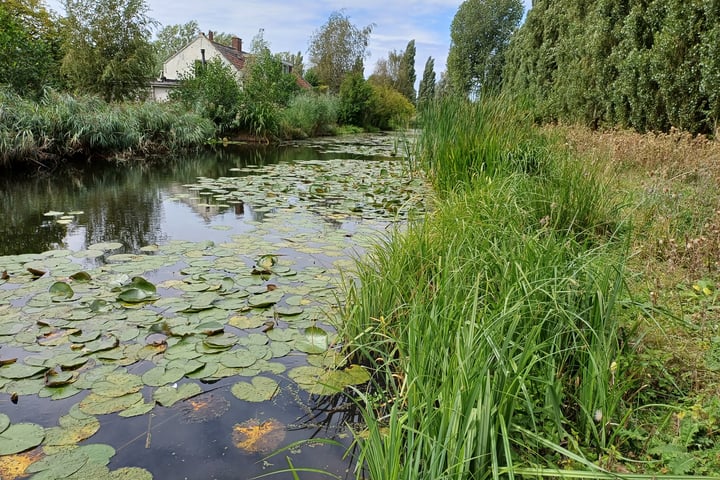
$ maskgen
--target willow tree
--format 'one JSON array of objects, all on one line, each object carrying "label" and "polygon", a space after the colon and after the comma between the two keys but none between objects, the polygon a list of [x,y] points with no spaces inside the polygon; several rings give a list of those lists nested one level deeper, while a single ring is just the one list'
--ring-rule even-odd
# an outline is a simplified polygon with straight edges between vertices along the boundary
[{"label": "willow tree", "polygon": [[150,41],[152,30],[156,22],[148,16],[148,7],[143,0],[65,0],[64,5],[67,16],[65,20],[65,53],[62,63],[62,70],[72,86],[78,91],[99,94],[107,101],[114,101],[137,97],[146,87],[147,78],[153,76],[155,64],[155,50]]},{"label": "willow tree", "polygon": [[466,0],[460,6],[451,25],[451,44],[447,62],[447,72],[454,91],[467,95],[478,94],[481,90],[498,88],[501,84],[505,53],[512,35],[518,26],[523,14],[523,5],[521,0]]}]

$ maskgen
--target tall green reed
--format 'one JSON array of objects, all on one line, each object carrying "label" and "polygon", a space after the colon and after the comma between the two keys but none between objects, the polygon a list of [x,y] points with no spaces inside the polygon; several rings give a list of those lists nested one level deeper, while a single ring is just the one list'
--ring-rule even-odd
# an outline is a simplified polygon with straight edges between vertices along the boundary
[{"label": "tall green reed", "polygon": [[0,163],[7,165],[41,159],[61,159],[79,155],[98,156],[140,154],[184,148],[202,144],[215,133],[214,125],[209,121],[186,111],[171,103],[135,102],[120,104],[109,104],[96,97],[88,96],[74,96],[49,90],[39,102],[26,100],[6,91],[0,92]]},{"label": "tall green reed", "polygon": [[599,185],[600,179],[590,168],[577,173],[553,143],[536,134],[512,106],[503,108],[503,100],[493,99],[483,103],[449,100],[424,113],[420,156],[441,196],[433,215],[392,234],[357,265],[358,282],[350,287],[343,335],[349,340],[349,353],[373,368],[376,394],[363,397],[367,436],[358,436],[362,454],[357,478],[456,479],[512,477],[515,464],[547,463],[539,454],[547,449],[538,437],[556,446],[569,445],[575,454],[595,456],[614,441],[613,433],[628,410],[625,400],[631,382],[619,382],[618,361],[625,345],[620,339],[619,301],[625,297],[624,273],[625,245],[617,233],[614,202]]}]

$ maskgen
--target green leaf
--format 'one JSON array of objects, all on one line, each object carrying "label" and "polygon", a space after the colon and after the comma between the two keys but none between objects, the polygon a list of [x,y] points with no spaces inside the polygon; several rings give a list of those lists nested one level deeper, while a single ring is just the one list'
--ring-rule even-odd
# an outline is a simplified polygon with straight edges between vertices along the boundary
[{"label": "green leaf", "polygon": [[282,299],[283,293],[280,291],[276,290],[274,291],[268,292],[251,296],[248,299],[248,303],[251,307],[258,308],[263,308],[271,306],[278,302]]},{"label": "green leaf", "polygon": [[0,367],[0,376],[9,379],[18,379],[29,378],[47,370],[47,367],[41,366],[33,366],[17,363],[12,364]]},{"label": "green leaf", "polygon": [[118,295],[117,299],[124,302],[129,303],[140,303],[148,300],[153,298],[153,295],[141,289],[137,288],[129,288],[124,290]]},{"label": "green leaf", "polygon": [[0,433],[0,455],[8,455],[18,453],[36,447],[42,442],[45,437],[45,431],[41,426],[30,423],[20,423],[16,424],[12,424]]},{"label": "green leaf", "polygon": [[164,366],[158,366],[149,370],[142,375],[142,380],[146,385],[159,387],[167,384],[176,382],[183,378],[185,374],[184,370],[179,368],[167,370]]},{"label": "green leaf", "polygon": [[89,282],[93,279],[92,278],[87,272],[81,271],[69,276],[69,278],[76,282],[81,283],[85,283]]},{"label": "green leaf", "polygon": [[74,296],[74,292],[72,288],[67,283],[58,281],[52,284],[49,289],[49,293],[54,297],[65,298],[71,298]]},{"label": "green leaf", "polygon": [[0,433],[1,433],[9,427],[11,422],[10,423],[10,418],[5,414],[0,413]]},{"label": "green leaf", "polygon": [[92,386],[93,393],[106,397],[118,397],[133,393],[140,391],[143,385],[142,379],[138,375],[122,372],[112,373],[94,382]]},{"label": "green leaf", "polygon": [[94,415],[108,414],[118,412],[124,410],[137,403],[143,400],[143,395],[138,392],[118,397],[107,397],[99,395],[95,393],[91,393],[80,402],[81,411],[87,414]]},{"label": "green leaf", "polygon": [[305,329],[305,337],[295,342],[295,348],[302,352],[310,354],[319,354],[325,352],[328,347],[328,337],[327,332],[318,327],[309,327]]},{"label": "green leaf", "polygon": [[113,471],[108,475],[108,480],[153,480],[153,475],[148,471],[139,467],[123,467]]},{"label": "green leaf", "polygon": [[271,400],[279,388],[277,382],[268,378],[259,376],[252,379],[252,383],[244,382],[239,382],[233,385],[231,389],[232,394],[239,399],[251,402],[259,402]]},{"label": "green leaf", "polygon": [[195,383],[186,383],[176,388],[169,386],[164,386],[157,389],[153,394],[153,399],[163,406],[169,407],[178,401],[192,397],[202,392],[201,387]]}]

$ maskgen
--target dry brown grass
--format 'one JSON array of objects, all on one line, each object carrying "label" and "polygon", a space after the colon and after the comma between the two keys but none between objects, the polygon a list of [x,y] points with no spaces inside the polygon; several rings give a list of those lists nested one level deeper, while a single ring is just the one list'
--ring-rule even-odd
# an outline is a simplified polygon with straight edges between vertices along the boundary
[{"label": "dry brown grass", "polygon": [[[566,139],[568,146],[582,158],[608,162],[609,171],[617,177],[615,184],[629,199],[627,211],[634,224],[633,258],[630,266],[633,271],[632,289],[637,298],[669,312],[670,316],[659,316],[647,325],[645,343],[651,349],[662,351],[665,358],[664,366],[686,393],[691,395],[718,394],[720,390],[720,373],[707,368],[705,359],[713,337],[720,335],[720,158],[720,141],[676,131],[665,134],[642,134],[624,130],[594,131],[581,127],[556,126],[548,128]],[[710,294],[701,292],[704,285],[710,285]]]}]

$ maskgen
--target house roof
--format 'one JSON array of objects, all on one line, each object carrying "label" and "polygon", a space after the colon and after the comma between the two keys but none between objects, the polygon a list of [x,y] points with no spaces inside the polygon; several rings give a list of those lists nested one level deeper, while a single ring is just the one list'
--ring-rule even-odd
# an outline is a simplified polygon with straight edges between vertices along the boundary
[{"label": "house roof", "polygon": [[297,85],[301,88],[306,90],[313,89],[312,85],[308,82],[301,76],[299,74],[295,73],[296,81]]},{"label": "house roof", "polygon": [[210,42],[217,50],[227,60],[238,70],[242,70],[245,65],[245,57],[250,54],[247,52],[239,51],[231,47],[212,41]]}]

